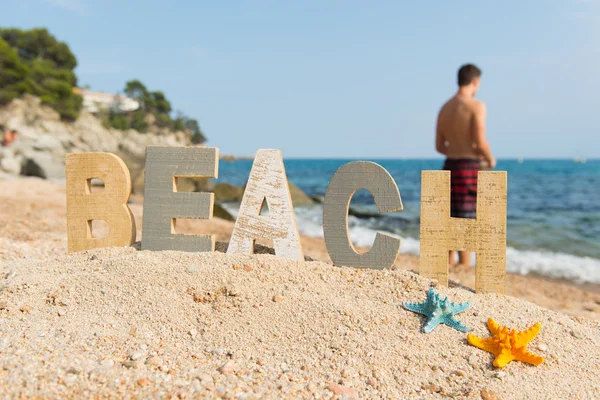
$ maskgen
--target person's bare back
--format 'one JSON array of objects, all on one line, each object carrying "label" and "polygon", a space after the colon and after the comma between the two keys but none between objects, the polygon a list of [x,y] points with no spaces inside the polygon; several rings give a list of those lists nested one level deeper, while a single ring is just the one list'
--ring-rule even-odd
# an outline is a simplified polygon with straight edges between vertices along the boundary
[{"label": "person's bare back", "polygon": [[436,131],[436,150],[451,159],[481,159],[487,163],[489,168],[494,168],[496,162],[491,153],[485,134],[485,125],[486,109],[484,103],[474,98],[479,86],[479,76],[471,78],[468,84],[460,85],[458,93],[443,105],[438,115]]},{"label": "person's bare back", "polygon": [[475,99],[462,96],[458,94],[446,102],[440,111],[438,119],[438,129],[442,135],[446,146],[445,153],[447,157],[452,159],[467,158],[479,159],[480,155],[476,149],[475,127],[478,117],[480,118],[484,104]]}]

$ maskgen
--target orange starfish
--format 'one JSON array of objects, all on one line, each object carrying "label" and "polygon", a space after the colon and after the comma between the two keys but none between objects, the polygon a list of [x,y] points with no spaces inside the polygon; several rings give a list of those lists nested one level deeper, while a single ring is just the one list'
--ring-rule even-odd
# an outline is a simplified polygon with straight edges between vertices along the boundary
[{"label": "orange starfish", "polygon": [[488,327],[493,336],[483,339],[468,333],[468,339],[469,343],[496,356],[493,365],[499,368],[503,367],[513,360],[516,360],[535,365],[541,364],[544,360],[541,356],[536,355],[530,352],[526,348],[527,344],[534,338],[535,338],[541,329],[541,323],[537,323],[527,330],[520,332],[514,330],[510,330],[506,327],[500,327],[491,317],[488,321]]}]

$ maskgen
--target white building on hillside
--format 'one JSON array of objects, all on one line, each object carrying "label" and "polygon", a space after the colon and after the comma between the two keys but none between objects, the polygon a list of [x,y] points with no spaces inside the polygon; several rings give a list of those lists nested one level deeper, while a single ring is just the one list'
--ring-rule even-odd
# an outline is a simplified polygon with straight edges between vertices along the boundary
[{"label": "white building on hillside", "polygon": [[102,110],[110,110],[119,113],[125,113],[137,110],[140,106],[138,102],[130,98],[116,94],[112,94],[101,92],[96,92],[84,89],[74,88],[73,91],[83,97],[83,107],[88,111],[92,113],[96,113]]}]

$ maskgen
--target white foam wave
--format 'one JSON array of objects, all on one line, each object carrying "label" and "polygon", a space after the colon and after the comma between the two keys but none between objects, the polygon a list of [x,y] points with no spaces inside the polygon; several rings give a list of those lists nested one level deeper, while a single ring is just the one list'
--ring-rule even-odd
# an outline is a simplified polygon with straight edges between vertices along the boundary
[{"label": "white foam wave", "polygon": [[[545,251],[531,251],[519,250],[507,247],[507,271],[524,275],[534,273],[554,278],[565,279],[578,283],[593,283],[600,284],[600,260],[588,257],[581,257],[563,253],[557,253]],[[297,208],[295,212],[298,228],[300,233],[307,236],[323,238],[322,221],[322,209],[319,207]],[[350,239],[356,247],[372,247],[377,231],[368,227],[359,219],[350,216],[349,220],[350,230]],[[400,237],[396,235],[390,235],[401,239],[400,253],[419,255],[419,240],[408,237]],[[236,217],[238,209],[237,205],[226,205],[227,210]],[[472,254],[472,263],[476,264],[476,255]]]},{"label": "white foam wave", "polygon": [[539,251],[523,251],[508,247],[507,250],[507,271],[522,274],[535,273],[546,276],[556,278],[567,279],[579,283],[595,283],[600,284],[600,260],[588,257],[581,257],[568,254]]}]

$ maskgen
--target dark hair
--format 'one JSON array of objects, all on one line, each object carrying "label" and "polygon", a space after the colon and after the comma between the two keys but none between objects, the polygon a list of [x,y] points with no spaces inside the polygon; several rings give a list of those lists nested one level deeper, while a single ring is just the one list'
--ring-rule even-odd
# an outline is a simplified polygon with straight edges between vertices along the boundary
[{"label": "dark hair", "polygon": [[459,68],[458,75],[458,86],[464,86],[469,85],[474,79],[480,77],[482,73],[480,69],[476,66],[472,64],[466,64]]}]

